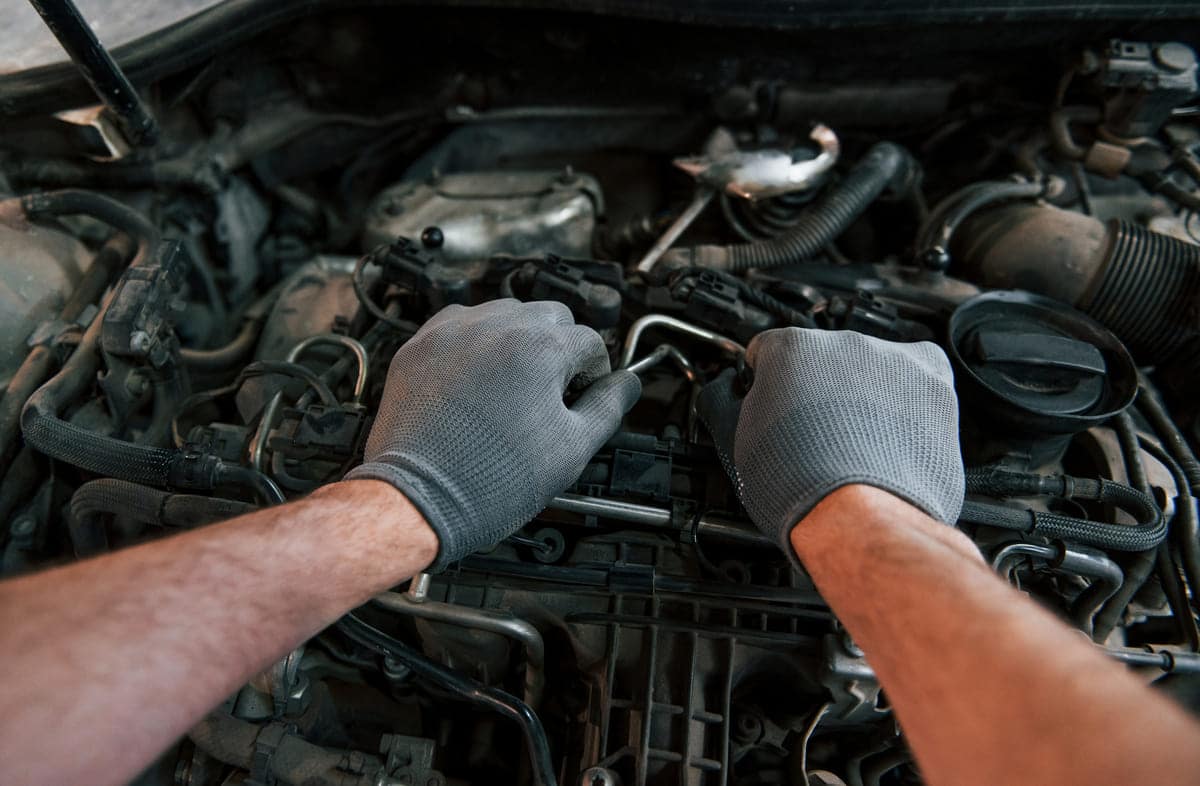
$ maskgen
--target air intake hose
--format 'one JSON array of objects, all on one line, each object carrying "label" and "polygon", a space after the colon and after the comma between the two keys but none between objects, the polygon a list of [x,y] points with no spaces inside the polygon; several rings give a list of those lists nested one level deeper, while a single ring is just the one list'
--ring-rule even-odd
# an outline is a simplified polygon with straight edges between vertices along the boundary
[{"label": "air intake hose", "polygon": [[879,142],[851,170],[843,180],[831,186],[819,200],[805,212],[796,225],[784,234],[766,241],[728,246],[711,245],[674,249],[665,254],[660,265],[670,268],[695,266],[741,272],[751,269],[768,269],[796,263],[812,258],[839,236],[886,190],[899,190],[909,181],[915,169],[915,163],[907,151],[892,142]]},{"label": "air intake hose", "polygon": [[1045,205],[1017,205],[990,210],[967,222],[955,237],[954,258],[962,260],[969,278],[989,288],[1022,289],[1046,295],[1075,306],[1108,327],[1124,342],[1139,365],[1183,364],[1190,368],[1200,367],[1200,247],[1132,224],[1114,220],[1105,223],[1085,215]]}]

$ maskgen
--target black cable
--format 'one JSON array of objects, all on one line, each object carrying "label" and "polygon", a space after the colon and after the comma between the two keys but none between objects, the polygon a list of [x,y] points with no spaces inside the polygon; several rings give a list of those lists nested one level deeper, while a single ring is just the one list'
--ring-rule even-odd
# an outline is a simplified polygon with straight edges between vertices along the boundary
[{"label": "black cable", "polygon": [[1182,433],[1175,423],[1150,382],[1144,376],[1139,375],[1138,395],[1136,401],[1137,407],[1146,417],[1182,470],[1192,488],[1200,488],[1200,465]]},{"label": "black cable", "polygon": [[[1093,640],[1103,642],[1112,631],[1132,600],[1143,587],[1158,563],[1158,547],[1135,554],[1124,567],[1124,578],[1121,586],[1093,617]],[[1132,419],[1126,412],[1122,412],[1113,422],[1121,448],[1130,482],[1141,492],[1149,494],[1150,487],[1138,449],[1138,437]]]},{"label": "black cable", "polygon": [[310,369],[297,363],[282,361],[257,361],[247,365],[238,375],[239,382],[258,376],[277,374],[289,376],[302,380],[315,391],[323,404],[329,407],[336,407],[340,404],[337,398],[323,379]]},{"label": "black cable", "polygon": [[252,490],[256,496],[269,506],[286,502],[286,498],[277,484],[265,474],[251,468],[224,462],[219,462],[214,472],[214,477],[217,484],[226,484],[240,486]]},{"label": "black cable", "polygon": [[374,256],[369,254],[359,258],[355,265],[351,277],[354,292],[360,303],[369,313],[378,320],[395,328],[401,332],[411,335],[418,331],[419,326],[412,322],[387,314],[378,304],[374,302],[366,291],[363,280],[363,273],[367,264],[376,262]]},{"label": "black cable", "polygon": [[535,782],[541,786],[557,786],[554,765],[545,731],[538,717],[528,705],[508,693],[485,685],[434,662],[413,650],[398,640],[364,622],[353,614],[347,614],[338,621],[337,627],[350,638],[363,646],[390,657],[406,666],[417,676],[465,700],[493,710],[519,724],[526,740]]},{"label": "black cable", "polygon": [[978,210],[999,202],[1017,199],[1034,199],[1045,195],[1051,180],[1040,182],[996,181],[973,184],[949,196],[933,210],[929,218],[919,231],[915,249],[915,258],[923,266],[939,270],[945,270],[950,264],[949,249],[952,236],[961,223]]},{"label": "black cable", "polygon": [[1177,491],[1175,502],[1175,513],[1171,525],[1172,532],[1179,546],[1184,574],[1192,593],[1193,603],[1197,602],[1197,593],[1200,593],[1200,517],[1194,491],[1181,467],[1162,447],[1150,440],[1142,438],[1140,442],[1142,448],[1166,467],[1173,477]]}]

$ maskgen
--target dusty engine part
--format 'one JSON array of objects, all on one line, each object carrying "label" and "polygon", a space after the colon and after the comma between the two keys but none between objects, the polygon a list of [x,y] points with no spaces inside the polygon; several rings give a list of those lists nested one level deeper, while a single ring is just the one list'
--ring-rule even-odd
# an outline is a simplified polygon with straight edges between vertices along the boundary
[{"label": "dusty engine part", "polygon": [[262,330],[255,357],[265,360],[282,360],[297,343],[312,336],[333,332],[355,315],[359,307],[350,276],[355,262],[352,258],[323,257],[306,264],[294,273],[282,284],[280,292]]},{"label": "dusty engine part", "polygon": [[6,385],[25,357],[29,346],[53,339],[58,331],[48,323],[54,319],[75,285],[92,261],[92,256],[83,244],[68,234],[41,226],[0,224],[0,304],[0,385]]},{"label": "dusty engine part", "polygon": [[363,241],[366,250],[403,236],[418,238],[426,228],[437,227],[445,238],[440,251],[448,262],[477,262],[495,254],[530,256],[549,253],[564,257],[590,257],[593,228],[604,210],[600,186],[590,175],[569,171],[485,172],[441,175],[428,182],[402,182],[379,193],[368,210]]}]

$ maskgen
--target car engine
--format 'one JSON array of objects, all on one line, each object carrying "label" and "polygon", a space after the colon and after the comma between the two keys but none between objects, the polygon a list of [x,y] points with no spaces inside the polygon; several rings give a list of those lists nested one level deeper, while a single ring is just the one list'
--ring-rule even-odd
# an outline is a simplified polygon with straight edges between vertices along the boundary
[{"label": "car engine", "polygon": [[145,102],[138,113],[98,109],[88,84],[68,62],[0,76],[0,383],[0,562],[5,577],[158,537],[306,495],[359,463],[392,353],[441,307],[504,298],[559,301],[606,340],[614,364],[642,377],[643,397],[575,484],[516,535],[436,575],[423,574],[358,611],[364,628],[330,627],[232,696],[138,782],[187,786],[292,784],[871,785],[922,782],[869,663],[808,580],[746,517],[694,407],[699,388],[728,367],[753,384],[744,350],[761,331],[800,326],[940,344],[955,366],[969,492],[959,525],[998,572],[1159,689],[1200,712],[1200,526],[1195,495],[1200,487],[1200,132],[1194,19],[1122,20],[1118,8],[1059,18],[952,5],[941,15],[878,16],[827,6],[802,19],[771,4],[681,6],[464,4],[459,7],[230,0],[112,51]]}]

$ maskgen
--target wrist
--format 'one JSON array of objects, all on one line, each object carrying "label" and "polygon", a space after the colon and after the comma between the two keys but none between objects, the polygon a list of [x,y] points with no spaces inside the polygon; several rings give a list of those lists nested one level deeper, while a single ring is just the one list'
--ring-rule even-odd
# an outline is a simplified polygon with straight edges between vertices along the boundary
[{"label": "wrist", "polygon": [[438,535],[415,504],[400,490],[385,481],[364,478],[344,480],[322,487],[311,494],[308,499],[316,501],[335,499],[351,506],[351,511],[334,510],[333,514],[352,516],[354,521],[371,529],[375,553],[365,556],[380,563],[388,569],[389,580],[384,589],[427,569],[437,558],[440,547]]},{"label": "wrist", "polygon": [[973,543],[965,534],[931,517],[915,505],[892,493],[871,485],[852,483],[838,488],[828,494],[789,531],[789,541],[798,558],[804,563],[825,557],[831,549],[845,552],[845,548],[868,548],[895,541],[897,537],[926,539],[969,559],[980,560],[980,555]]}]

